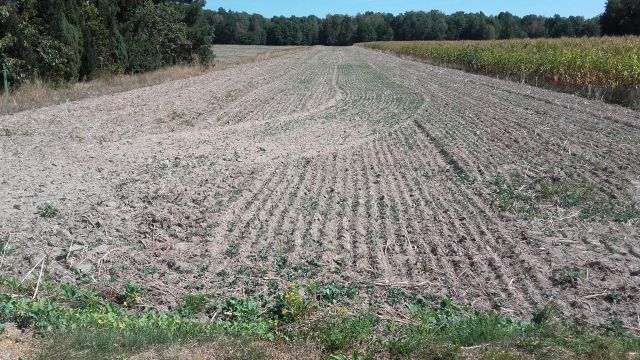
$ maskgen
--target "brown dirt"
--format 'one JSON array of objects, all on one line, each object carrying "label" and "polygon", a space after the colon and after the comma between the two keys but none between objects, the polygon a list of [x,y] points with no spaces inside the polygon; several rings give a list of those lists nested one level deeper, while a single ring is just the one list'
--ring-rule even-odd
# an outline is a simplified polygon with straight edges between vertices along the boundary
[{"label": "brown dirt", "polygon": [[18,329],[13,324],[8,324],[4,330],[0,335],[0,360],[6,360],[25,359],[37,353],[37,341],[33,338],[32,334],[25,333]]},{"label": "brown dirt", "polygon": [[[640,246],[637,216],[619,224],[613,213],[586,219],[580,207],[563,208],[552,201],[538,201],[538,213],[528,218],[503,211],[496,205],[492,178],[517,173],[531,183],[541,179],[587,188],[591,197],[632,204],[640,171],[640,114],[631,110],[567,95],[406,60],[359,48],[313,48],[307,51],[174,82],[0,117],[0,168],[0,238],[6,244],[0,274],[21,278],[46,254],[46,275],[59,282],[89,282],[116,289],[128,281],[146,286],[145,302],[162,309],[176,304],[186,292],[207,292],[224,296],[248,296],[268,292],[268,284],[310,280],[352,282],[361,285],[361,296],[385,303],[385,311],[398,314],[418,294],[427,300],[450,296],[457,302],[524,318],[551,300],[566,314],[599,324],[618,316],[629,327],[639,327]],[[564,267],[576,268],[584,275],[575,285],[553,282],[555,272]],[[37,207],[47,201],[60,210],[54,218],[39,217]]]},{"label": "brown dirt", "polygon": [[319,359],[323,356],[318,349],[302,344],[298,344],[295,346],[266,341],[262,342],[252,342],[223,339],[219,339],[214,341],[198,344],[193,344],[177,346],[166,349],[157,350],[153,349],[131,357],[128,360],[167,359],[167,358],[176,359],[212,360],[221,359],[270,359],[293,360]]}]

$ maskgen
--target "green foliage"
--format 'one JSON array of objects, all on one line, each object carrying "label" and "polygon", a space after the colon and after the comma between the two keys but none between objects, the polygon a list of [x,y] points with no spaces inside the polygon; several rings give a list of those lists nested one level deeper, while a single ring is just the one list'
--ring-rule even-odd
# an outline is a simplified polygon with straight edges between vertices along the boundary
[{"label": "green foliage", "polygon": [[416,330],[425,337],[440,340],[446,339],[450,343],[461,346],[471,346],[492,341],[502,340],[517,335],[523,334],[528,327],[527,323],[511,318],[501,316],[492,312],[482,313],[473,310],[467,307],[461,307],[456,305],[448,299],[444,299],[438,309],[425,311],[419,314],[420,320],[420,325]]},{"label": "green foliage", "polygon": [[361,313],[361,314],[345,316],[337,316],[329,319],[321,323],[315,331],[316,337],[322,346],[324,350],[331,353],[356,348],[360,348],[363,343],[372,336],[379,323],[379,318],[367,313]]},{"label": "green foliage", "polygon": [[155,4],[151,2],[146,2],[132,12],[130,19],[124,26],[124,38],[128,48],[129,64],[128,68],[134,72],[142,72],[155,70],[163,66],[189,61],[191,44],[187,37],[187,26],[182,21],[182,15],[176,7],[166,4]]},{"label": "green foliage", "polygon": [[309,300],[303,297],[296,283],[291,283],[284,293],[276,296],[274,300],[274,304],[270,310],[271,315],[274,320],[274,324],[278,325],[281,323],[290,323],[302,320],[308,317],[312,310],[311,304]]},{"label": "green foliage", "polygon": [[37,207],[38,212],[40,216],[50,218],[54,217],[58,214],[59,210],[49,203],[45,203]]},{"label": "green foliage", "polygon": [[240,244],[237,242],[231,242],[226,249],[223,254],[226,258],[233,258],[239,255],[240,251]]},{"label": "green foliage", "polygon": [[128,283],[124,285],[123,293],[121,295],[122,299],[122,303],[125,307],[129,307],[137,305],[140,301],[140,297],[143,290],[140,286]]},{"label": "green foliage", "polygon": [[469,187],[475,183],[474,179],[468,174],[464,171],[460,170],[455,173],[455,177],[457,181],[458,181],[462,184],[467,187]]},{"label": "green foliage", "polygon": [[354,351],[350,356],[345,354],[331,355],[329,357],[330,360],[373,360],[374,358],[370,356],[366,355],[361,355],[358,351]]},{"label": "green foliage", "polygon": [[507,179],[499,175],[488,183],[493,186],[494,195],[493,198],[493,203],[499,207],[503,211],[523,215],[527,217],[531,217],[536,214],[537,210],[536,204],[533,197],[529,194],[523,191],[523,187],[520,178],[516,176]]},{"label": "green foliage", "polygon": [[390,354],[398,356],[418,355],[419,358],[456,358],[460,347],[467,346],[472,346],[494,342],[507,341],[525,336],[530,326],[525,322],[502,316],[491,312],[487,313],[481,313],[466,307],[461,307],[454,304],[449,299],[444,299],[439,308],[425,310],[418,313],[419,321],[418,325],[398,328],[390,335],[391,339],[388,345]]},{"label": "green foliage", "polygon": [[[31,299],[32,289],[13,280],[1,279],[0,286],[10,289],[14,295],[0,295],[0,324],[14,323],[20,328],[36,331],[44,344],[42,358],[113,358],[114,354],[124,357],[151,347],[158,348],[202,341],[210,342],[223,353],[233,352],[242,358],[263,358],[267,353],[255,347],[254,340],[301,339],[316,345],[331,359],[372,359],[361,351],[383,358],[452,359],[461,357],[461,347],[479,346],[481,358],[512,359],[524,354],[535,358],[556,352],[575,358],[617,359],[640,350],[640,338],[627,332],[619,320],[613,320],[600,331],[554,320],[555,308],[549,304],[536,313],[531,323],[499,315],[492,312],[483,313],[459,306],[446,299],[436,308],[420,308],[410,321],[400,323],[380,318],[370,310],[331,306],[309,317],[313,309],[294,283],[276,300],[281,308],[276,313],[260,311],[260,305],[252,299],[231,299],[209,303],[208,296],[196,294],[185,296],[183,305],[174,312],[162,312],[141,308],[126,307],[93,290],[69,284],[58,286],[45,285],[46,296],[38,300]],[[134,296],[140,292],[140,287],[128,285],[119,293]],[[197,321],[188,317],[207,311],[207,320]]]},{"label": "green foliage", "polygon": [[250,322],[258,321],[259,317],[258,303],[250,299],[245,299],[229,298],[223,302],[219,302],[213,305],[220,313],[221,318],[226,320]]},{"label": "green foliage", "polygon": [[210,64],[213,60],[215,56],[211,48],[212,42],[213,44],[214,33],[213,23],[211,17],[206,16],[206,14],[203,10],[204,4],[204,0],[199,0],[192,3],[186,7],[185,12],[184,20],[188,28],[187,33],[188,40],[190,41],[192,50],[197,57],[200,63],[204,65]]},{"label": "green foliage", "polygon": [[601,18],[602,30],[604,34],[613,35],[623,35],[640,34],[640,2],[632,0],[608,0],[606,4],[605,11]]},{"label": "green foliage", "polygon": [[203,11],[204,1],[183,2],[163,1],[136,1],[98,0],[82,2],[74,0],[26,1],[9,0],[0,5],[0,61],[9,67],[10,81],[14,86],[26,81],[39,78],[60,86],[67,83],[107,74],[118,74],[128,71],[136,72],[154,70],[161,66],[196,60],[205,65],[214,58],[210,48],[213,37],[212,21]]},{"label": "green foliage", "polygon": [[556,306],[552,303],[547,303],[541,308],[537,310],[533,313],[532,320],[533,324],[538,325],[538,326],[547,324],[556,317],[557,310]]},{"label": "green foliage", "polygon": [[327,303],[338,303],[344,300],[349,299],[354,299],[358,294],[358,288],[356,284],[351,284],[347,285],[337,282],[331,282],[319,287],[316,292],[316,298],[321,301]]},{"label": "green foliage", "polygon": [[559,286],[570,286],[575,287],[583,277],[584,275],[580,269],[567,267],[566,266],[552,271],[551,279],[553,284]]},{"label": "green foliage", "polygon": [[492,203],[503,211],[523,216],[527,218],[536,217],[550,218],[557,215],[557,209],[568,209],[577,210],[577,214],[582,220],[599,221],[615,221],[623,223],[637,222],[640,218],[640,211],[632,195],[613,197],[602,191],[591,181],[585,177],[575,176],[557,176],[548,171],[536,178],[526,178],[517,174],[507,176],[499,175],[487,182],[493,192]]},{"label": "green foliage", "polygon": [[179,312],[182,316],[189,317],[200,313],[204,311],[207,305],[208,299],[207,295],[203,294],[186,294],[183,299],[184,304],[179,308]]},{"label": "green foliage", "polygon": [[483,13],[471,13],[457,12],[448,16],[440,11],[410,11],[395,16],[391,14],[368,12],[354,16],[338,14],[327,15],[323,20],[314,16],[298,17],[286,17],[280,16],[267,19],[260,15],[229,11],[222,8],[215,12],[211,12],[217,42],[227,44],[282,45],[350,45],[357,42],[403,40],[477,40],[550,37],[571,37],[596,36],[600,34],[598,18],[588,19],[578,16],[562,17],[558,16],[546,17],[531,15],[520,18],[504,11],[496,16],[487,16]]}]

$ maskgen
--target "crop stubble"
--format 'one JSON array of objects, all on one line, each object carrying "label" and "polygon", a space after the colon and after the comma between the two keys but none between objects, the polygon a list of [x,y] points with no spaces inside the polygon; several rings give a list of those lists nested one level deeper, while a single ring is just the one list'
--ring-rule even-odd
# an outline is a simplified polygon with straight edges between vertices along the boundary
[{"label": "crop stubble", "polygon": [[[522,85],[404,60],[360,48],[315,48],[304,52],[161,85],[0,117],[1,137],[0,238],[8,247],[0,274],[21,278],[47,253],[47,274],[55,281],[91,281],[106,287],[132,282],[146,286],[146,302],[160,307],[171,306],[188,292],[210,292],[225,296],[253,296],[290,281],[341,281],[360,285],[362,295],[396,313],[413,297],[397,298],[397,293],[418,294],[430,300],[450,296],[459,302],[523,317],[553,299],[563,311],[598,323],[616,316],[632,326],[636,322],[640,265],[637,215],[616,223],[617,212],[632,207],[640,166],[640,115],[632,110]],[[515,214],[497,206],[495,185],[497,176],[520,179],[508,195],[540,191],[540,187],[562,188],[562,196],[585,193],[585,204],[559,205],[557,197],[532,196],[535,212]],[[576,268],[585,275],[575,284],[554,284],[554,269]],[[35,207],[46,202],[56,205],[60,214],[50,219],[37,216]],[[594,206],[604,198],[617,204],[604,210]]]}]

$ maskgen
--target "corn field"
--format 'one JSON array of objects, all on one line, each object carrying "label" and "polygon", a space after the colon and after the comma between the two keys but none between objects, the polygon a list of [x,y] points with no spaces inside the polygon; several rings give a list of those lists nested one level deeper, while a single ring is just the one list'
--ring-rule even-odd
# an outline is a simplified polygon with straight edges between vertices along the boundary
[{"label": "corn field", "polygon": [[609,101],[638,106],[638,91],[640,87],[640,37],[604,37],[599,38],[480,41],[447,41],[439,42],[421,41],[399,42],[377,42],[365,44],[365,47],[423,59],[436,64],[459,68],[471,72],[502,77],[537,85],[578,92],[584,95],[602,97]]}]

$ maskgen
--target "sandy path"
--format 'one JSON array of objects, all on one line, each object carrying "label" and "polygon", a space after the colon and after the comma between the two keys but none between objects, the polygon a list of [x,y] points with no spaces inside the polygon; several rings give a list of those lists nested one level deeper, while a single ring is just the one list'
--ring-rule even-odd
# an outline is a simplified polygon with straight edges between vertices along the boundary
[{"label": "sandy path", "polygon": [[[639,221],[632,204],[640,195],[640,113],[568,95],[409,61],[359,48],[318,48],[180,81],[0,117],[0,194],[0,246],[6,244],[0,274],[21,277],[46,254],[48,276],[54,281],[84,282],[115,288],[128,281],[146,286],[145,300],[160,307],[174,305],[185,292],[207,292],[227,296],[249,296],[270,291],[270,285],[294,281],[336,281],[358,285],[361,295],[396,312],[417,299],[436,300],[449,295],[459,302],[526,318],[546,302],[555,301],[563,311],[595,323],[618,317],[632,326],[637,321],[640,280]],[[524,179],[514,191],[543,191],[539,187],[573,184],[576,188],[561,188],[568,202],[574,192],[587,195],[594,203],[565,206],[553,200],[538,199],[535,216],[512,214],[498,206],[493,183],[498,176],[517,176]],[[558,283],[556,274],[566,266],[582,274],[577,284]],[[54,218],[39,217],[37,207],[47,201],[60,210]]]}]

